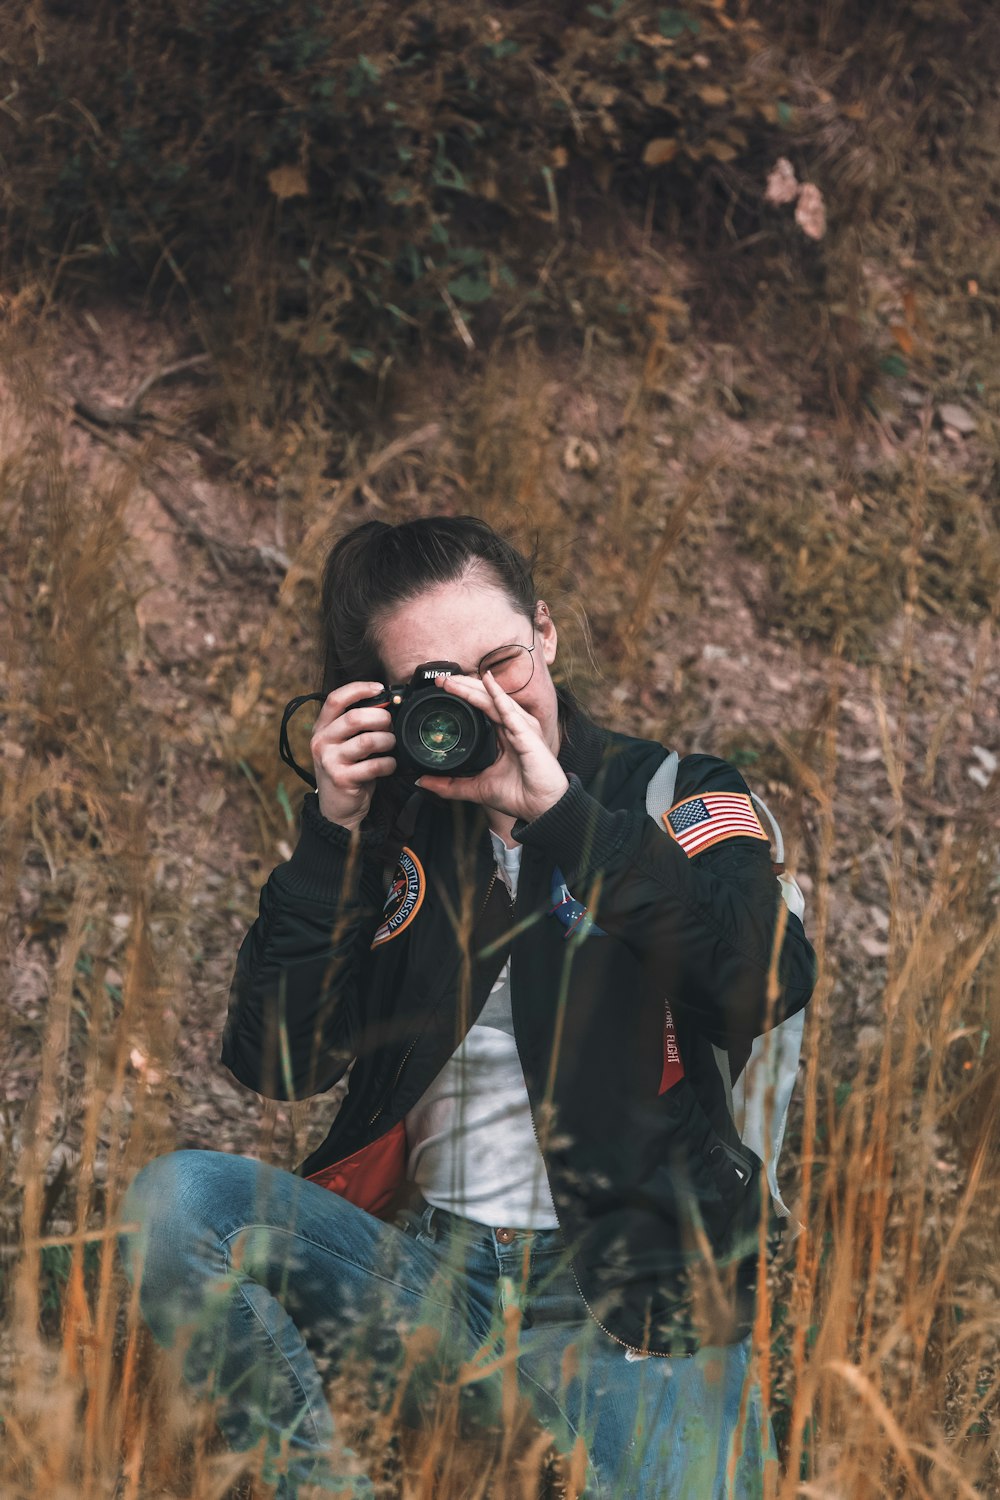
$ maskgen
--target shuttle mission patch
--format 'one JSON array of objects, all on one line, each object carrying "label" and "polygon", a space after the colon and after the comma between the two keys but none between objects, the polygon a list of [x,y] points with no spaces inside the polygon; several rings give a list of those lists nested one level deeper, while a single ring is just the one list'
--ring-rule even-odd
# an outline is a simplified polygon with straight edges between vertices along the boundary
[{"label": "shuttle mission patch", "polygon": [[375,934],[370,947],[376,947],[398,936],[411,922],[421,907],[426,887],[426,877],[420,861],[410,849],[404,846],[401,850],[383,909],[383,920]]}]

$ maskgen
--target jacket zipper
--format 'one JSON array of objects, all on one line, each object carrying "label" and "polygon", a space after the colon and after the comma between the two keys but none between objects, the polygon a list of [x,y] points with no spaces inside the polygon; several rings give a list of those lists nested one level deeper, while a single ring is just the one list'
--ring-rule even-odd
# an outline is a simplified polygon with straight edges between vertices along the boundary
[{"label": "jacket zipper", "polygon": [[[641,1349],[626,1342],[610,1331],[595,1314],[581,1288],[573,1262],[570,1258],[568,1263],[575,1285],[588,1314],[598,1327],[619,1346],[633,1353],[658,1358],[668,1358],[672,1356],[653,1351]],[[540,1143],[534,1115],[529,1098],[529,1116],[537,1148],[545,1171],[545,1162]],[[483,906],[483,911],[498,876],[498,868],[495,867]],[[514,910],[515,903],[511,900],[511,909]]]},{"label": "jacket zipper", "polygon": [[[572,1259],[567,1262],[578,1292],[590,1317],[601,1330],[618,1345],[636,1354],[658,1358],[670,1358],[671,1356],[657,1351],[645,1350],[628,1343],[609,1330],[595,1314],[582,1290]],[[536,1143],[544,1168],[545,1164],[534,1116],[529,1100],[529,1114]]]},{"label": "jacket zipper", "polygon": [[[568,1264],[577,1290],[589,1316],[600,1329],[619,1346],[633,1353],[658,1358],[670,1358],[671,1356],[655,1351],[641,1349],[626,1342],[609,1330],[595,1314],[582,1290],[572,1259],[570,1257]],[[529,1100],[529,1116],[537,1148],[545,1170],[545,1161],[539,1139],[534,1114]],[[487,893],[488,899],[498,874],[496,867]],[[515,903],[511,902],[512,911]]]},{"label": "jacket zipper", "polygon": [[[419,1038],[414,1038],[411,1042],[398,1067],[395,1075],[378,1108],[368,1121],[368,1126],[373,1125],[382,1113],[398,1083],[405,1065],[413,1051]],[[498,877],[498,870],[495,864],[493,873],[487,889],[479,915],[480,919],[489,899]],[[514,902],[510,902],[513,911]]]},{"label": "jacket zipper", "polygon": [[399,1079],[409,1057],[416,1046],[417,1038],[413,1038],[398,1067],[395,1075],[378,1108],[368,1121],[369,1126],[373,1125],[383,1111],[393,1091],[398,1083]]},{"label": "jacket zipper", "polygon": [[596,1316],[581,1289],[572,1260],[569,1260],[569,1266],[580,1296],[591,1318],[604,1333],[623,1348],[644,1357],[661,1358],[669,1358],[674,1357],[665,1353],[648,1349],[642,1349],[627,1343],[609,1330]]}]

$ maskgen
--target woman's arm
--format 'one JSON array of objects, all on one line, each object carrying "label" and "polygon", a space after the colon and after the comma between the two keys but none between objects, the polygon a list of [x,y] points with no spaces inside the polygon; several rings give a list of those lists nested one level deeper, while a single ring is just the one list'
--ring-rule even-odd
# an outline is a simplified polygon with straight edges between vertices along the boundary
[{"label": "woman's arm", "polygon": [[[422,776],[417,784],[441,797],[474,799],[514,817],[514,838],[543,850],[561,870],[575,898],[585,903],[597,925],[628,945],[643,963],[654,966],[674,1004],[697,1013],[699,1025],[720,1045],[750,1041],[768,1025],[768,981],[776,935],[783,932],[777,971],[781,989],[769,1018],[773,1024],[806,1005],[814,984],[814,956],[800,921],[784,908],[765,840],[737,837],[720,842],[691,858],[674,838],[641,809],[610,811],[589,795],[578,778],[568,778],[544,739],[538,721],[485,674],[482,683],[458,676],[447,680],[447,689],[479,707],[497,724],[501,753],[493,766],[472,780]],[[697,774],[678,781],[677,799],[701,792],[748,792],[735,768],[712,757],[696,757]]]},{"label": "woman's arm", "polygon": [[[766,841],[743,837],[727,838],[689,859],[682,846],[642,810],[610,811],[589,795],[579,780],[571,777],[569,789],[553,807],[532,822],[515,824],[514,836],[524,844],[541,848],[559,865],[574,896],[586,903],[596,923],[664,976],[665,988],[678,1006],[697,1013],[700,1026],[720,1045],[761,1034],[768,1022],[768,980],[776,938],[782,933],[777,969],[780,990],[769,1016],[772,1025],[805,1006],[815,980],[814,954],[799,920],[783,906]],[[679,798],[703,792],[747,792],[746,784],[732,766],[710,757],[700,757],[696,782],[678,786]]]},{"label": "woman's arm", "polygon": [[382,863],[376,852],[381,842],[374,833],[355,836],[321,816],[315,794],[304,798],[301,835],[291,860],[275,869],[261,892],[259,914],[239,949],[220,1059],[240,1082],[266,1096],[283,1100],[301,1098],[327,1090],[343,1075],[356,1052],[361,1028],[363,968],[382,908]]}]

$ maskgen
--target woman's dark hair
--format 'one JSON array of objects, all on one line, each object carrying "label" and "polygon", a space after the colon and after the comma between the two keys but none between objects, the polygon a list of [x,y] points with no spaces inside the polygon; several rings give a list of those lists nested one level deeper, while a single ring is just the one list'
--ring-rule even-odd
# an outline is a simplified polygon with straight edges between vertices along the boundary
[{"label": "woman's dark hair", "polygon": [[325,564],[321,602],[324,658],[322,690],[325,694],[350,681],[370,679],[385,680],[385,669],[379,657],[378,623],[387,613],[430,588],[480,574],[503,590],[513,607],[533,622],[536,597],[533,573],[535,554],[527,558],[483,521],[471,516],[430,516],[395,525],[371,520],[351,530],[335,543]]}]

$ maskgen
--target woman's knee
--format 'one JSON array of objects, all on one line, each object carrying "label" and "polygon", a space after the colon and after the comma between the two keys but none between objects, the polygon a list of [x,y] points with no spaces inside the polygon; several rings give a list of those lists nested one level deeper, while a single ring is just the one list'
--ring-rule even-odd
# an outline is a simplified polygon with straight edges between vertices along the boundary
[{"label": "woman's knee", "polygon": [[130,1280],[142,1279],[171,1265],[175,1274],[190,1263],[191,1255],[213,1237],[214,1221],[226,1199],[226,1179],[240,1176],[239,1168],[232,1165],[244,1159],[215,1152],[182,1149],[151,1160],[136,1174],[125,1194],[119,1210],[119,1250]]}]

